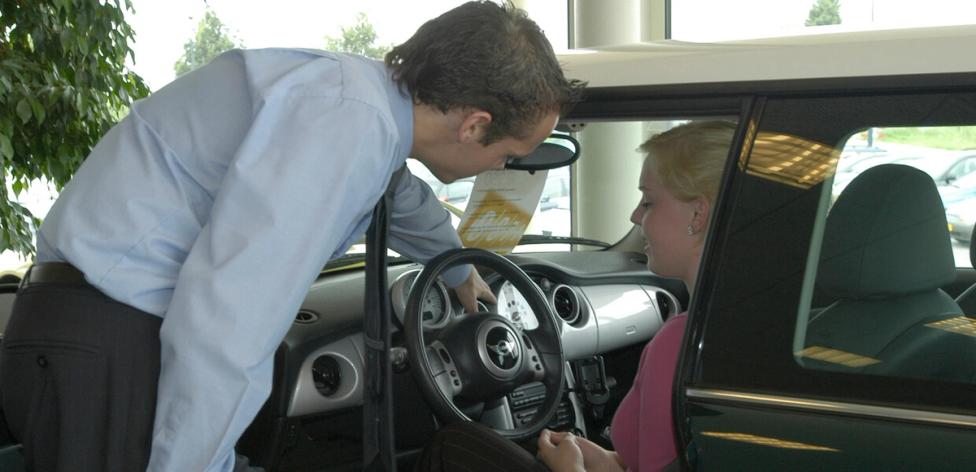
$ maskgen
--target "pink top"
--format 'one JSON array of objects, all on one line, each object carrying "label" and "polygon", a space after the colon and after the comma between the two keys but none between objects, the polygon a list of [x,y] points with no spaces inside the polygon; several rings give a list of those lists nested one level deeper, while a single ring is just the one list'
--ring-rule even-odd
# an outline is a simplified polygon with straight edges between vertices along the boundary
[{"label": "pink top", "polygon": [[687,317],[684,312],[667,320],[659,331],[643,350],[637,374],[631,389],[623,399],[614,416],[611,427],[611,435],[614,448],[629,471],[640,472],[659,471],[677,458],[674,423],[672,419],[672,395],[673,381]]}]

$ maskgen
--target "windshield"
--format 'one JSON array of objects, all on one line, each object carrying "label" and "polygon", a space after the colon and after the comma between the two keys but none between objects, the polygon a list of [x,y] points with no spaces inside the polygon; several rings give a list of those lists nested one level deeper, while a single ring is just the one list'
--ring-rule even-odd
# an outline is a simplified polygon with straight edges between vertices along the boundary
[{"label": "windshield", "polygon": [[[542,190],[530,222],[524,231],[524,235],[530,235],[560,237],[569,237],[571,232],[570,219],[570,177],[569,166],[541,172],[547,172]],[[410,159],[407,165],[413,174],[430,185],[434,193],[448,208],[463,211],[467,209],[477,177],[470,177],[446,184],[439,181],[418,161]],[[532,244],[517,246],[513,252],[567,251],[571,249],[568,244]],[[463,218],[455,212],[452,216],[452,224],[457,230]]]},{"label": "windshield", "polygon": [[[569,166],[548,171],[539,201],[528,225],[524,232],[524,236],[533,236],[526,239],[526,243],[515,246],[514,252],[571,251],[571,243],[558,240],[570,236],[571,231],[570,184]],[[411,173],[426,182],[451,215],[452,223],[456,230],[461,223],[463,213],[466,209],[477,177],[469,177],[447,184],[440,182],[421,162],[409,158],[407,164]],[[330,262],[327,268],[337,268],[352,264],[361,263],[361,257],[355,256],[365,254],[365,241],[361,240],[346,252],[347,257],[340,258]],[[388,254],[392,257],[400,257],[395,251],[389,250]]]}]

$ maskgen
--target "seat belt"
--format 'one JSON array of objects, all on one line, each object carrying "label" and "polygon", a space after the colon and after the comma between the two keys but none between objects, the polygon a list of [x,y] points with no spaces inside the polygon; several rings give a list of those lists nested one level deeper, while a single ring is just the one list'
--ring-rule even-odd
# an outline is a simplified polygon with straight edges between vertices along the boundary
[{"label": "seat belt", "polygon": [[371,223],[367,231],[366,250],[364,317],[363,331],[365,350],[365,387],[363,395],[363,470],[369,472],[396,472],[392,387],[392,366],[390,356],[391,332],[391,309],[387,279],[387,262],[388,210],[392,205],[392,199],[398,184],[407,170],[405,165],[393,174],[386,190],[374,209]]}]

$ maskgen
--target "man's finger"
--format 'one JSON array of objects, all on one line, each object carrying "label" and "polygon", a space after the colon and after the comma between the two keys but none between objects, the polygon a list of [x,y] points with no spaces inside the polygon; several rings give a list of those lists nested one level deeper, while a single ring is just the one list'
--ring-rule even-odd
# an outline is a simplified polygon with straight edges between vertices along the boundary
[{"label": "man's finger", "polygon": [[485,290],[479,294],[479,298],[484,301],[493,304],[497,304],[497,299],[493,293],[489,290]]}]

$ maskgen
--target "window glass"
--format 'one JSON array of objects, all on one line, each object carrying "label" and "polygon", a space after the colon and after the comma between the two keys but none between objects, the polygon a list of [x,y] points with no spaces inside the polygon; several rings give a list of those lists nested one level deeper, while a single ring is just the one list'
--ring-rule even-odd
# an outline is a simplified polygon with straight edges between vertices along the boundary
[{"label": "window glass", "polygon": [[[135,41],[129,44],[134,53],[132,69],[143,78],[152,91],[157,91],[184,72],[207,62],[213,57],[230,48],[292,47],[351,51],[380,59],[393,45],[404,42],[425,22],[465,2],[465,0],[428,0],[421,2],[407,2],[392,0],[360,0],[353,2],[310,0],[280,0],[273,2],[238,0],[132,0],[133,11],[126,11],[126,20],[136,32]],[[557,51],[566,50],[568,41],[566,2],[555,0],[537,0],[520,5],[543,30]],[[53,187],[35,183],[30,190],[12,199],[26,207],[37,217],[43,219],[58,193]],[[470,180],[435,189],[435,193],[447,203],[463,208],[470,190]],[[30,264],[29,259],[9,251],[0,251],[0,274],[22,274]],[[356,243],[351,251],[360,251],[364,245]],[[568,233],[568,223],[559,230]],[[7,195],[14,195],[8,183]]]},{"label": "window glass", "polygon": [[851,181],[870,168],[883,164],[901,164],[918,168],[930,176],[936,185],[944,206],[956,267],[972,267],[969,252],[972,231],[976,222],[976,175],[972,174],[976,167],[976,127],[959,126],[955,127],[907,127],[871,128],[855,134],[844,144],[832,185],[831,201],[835,201]]},{"label": "window glass", "polygon": [[[524,234],[533,235],[565,237],[571,235],[570,176],[569,166],[548,171],[538,205]],[[419,161],[409,159],[407,163],[411,172],[430,186],[433,192],[451,214],[452,223],[456,229],[460,225],[461,215],[465,210],[477,177],[463,178],[449,184],[441,182]],[[567,251],[572,248],[567,244],[534,244],[516,248],[517,252]]]},{"label": "window glass", "polygon": [[824,202],[814,234],[807,266],[817,270],[805,279],[806,291],[810,297],[809,305],[801,307],[794,346],[795,360],[805,368],[838,372],[969,382],[976,382],[971,364],[976,348],[976,305],[965,296],[955,299],[943,290],[958,278],[956,266],[971,267],[969,246],[976,216],[976,174],[966,173],[976,153],[976,126],[946,127],[878,127],[855,133],[844,143],[828,199]]},{"label": "window glass", "polygon": [[[176,64],[189,52],[198,52],[210,56],[232,47],[260,48],[271,47],[294,47],[324,49],[344,49],[380,58],[392,45],[402,43],[424,22],[460,4],[464,0],[430,0],[423,2],[399,2],[387,0],[361,0],[354,2],[343,2],[308,0],[279,0],[273,3],[235,0],[173,0],[162,2],[151,0],[133,0],[134,13],[127,14],[127,19],[136,31],[134,70],[143,77],[155,92],[177,76]],[[191,67],[205,61],[190,61]]]},{"label": "window glass", "polygon": [[[693,383],[714,388],[852,403],[894,405],[921,410],[944,411],[970,404],[976,376],[976,303],[960,295],[976,283],[976,271],[957,266],[958,252],[951,241],[943,201],[927,164],[941,159],[935,155],[966,151],[972,145],[947,146],[951,135],[965,135],[976,126],[976,94],[940,91],[895,93],[853,93],[842,96],[816,96],[809,94],[769,97],[743,141],[745,159],[732,173],[727,190],[719,200],[716,218],[728,218],[710,234],[692,314],[701,324],[685,344],[696,348],[694,363],[687,363]],[[902,162],[873,165],[845,183],[839,176],[858,157],[895,153],[895,143],[925,148],[925,153],[901,153]]]},{"label": "window glass", "polygon": [[907,0],[744,0],[733,2],[722,0],[671,0],[671,39],[701,42],[788,36],[833,32],[966,24],[976,24],[976,3],[964,0],[933,0],[923,3]]}]

